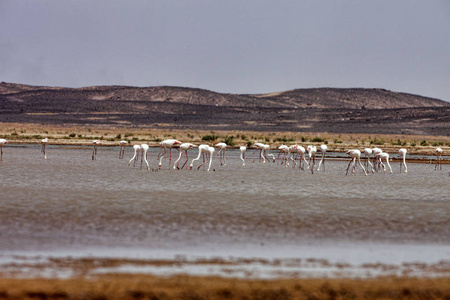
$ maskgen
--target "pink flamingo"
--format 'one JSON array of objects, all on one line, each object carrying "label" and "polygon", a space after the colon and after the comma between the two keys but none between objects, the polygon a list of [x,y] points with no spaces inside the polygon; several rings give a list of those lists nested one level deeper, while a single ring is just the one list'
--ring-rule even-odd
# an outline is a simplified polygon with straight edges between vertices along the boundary
[{"label": "pink flamingo", "polygon": [[383,168],[384,173],[386,172],[386,168],[384,162],[383,164],[383,160],[385,161],[388,166],[390,170],[390,173],[393,173],[389,161],[389,154],[384,152],[377,154],[377,157],[379,161],[379,162]]},{"label": "pink flamingo", "polygon": [[181,144],[181,142],[177,140],[173,139],[168,139],[166,140],[165,140],[160,143],[160,147],[161,149],[157,159],[159,159],[160,160],[159,165],[159,169],[161,169],[161,165],[162,159],[167,153],[167,148],[168,146],[170,151],[169,162],[169,168],[170,170],[171,158],[171,151],[172,147],[174,147],[180,144]]},{"label": "pink flamingo", "polygon": [[443,151],[439,146],[435,151],[437,156],[435,167],[435,170],[442,170],[441,158]]},{"label": "pink flamingo", "polygon": [[139,154],[141,147],[140,145],[134,145],[133,147],[134,151],[134,155],[133,156],[130,160],[128,164],[129,167],[132,161],[134,161],[133,167],[134,166],[136,166],[136,161],[138,160],[139,156]]},{"label": "pink flamingo", "polygon": [[[290,156],[290,151],[289,147],[285,145],[282,145],[277,148],[280,150],[280,151],[278,155],[278,159],[280,159],[280,155],[283,155],[281,159],[281,164],[285,163],[285,167],[288,167],[289,165],[288,159]],[[277,164],[278,166],[278,163]]]},{"label": "pink flamingo", "polygon": [[[225,154],[226,149],[227,145],[226,143],[222,142],[217,144],[216,143],[215,147],[219,147],[220,149],[218,153],[217,154],[219,158],[220,164],[221,165],[226,165]],[[223,163],[222,161],[223,159]]]},{"label": "pink flamingo", "polygon": [[400,156],[401,156],[403,160],[400,164],[400,172],[401,174],[402,165],[404,165],[405,171],[403,172],[407,173],[406,156],[407,150],[405,148],[401,148],[400,150],[399,148],[399,152],[398,150]]},{"label": "pink flamingo", "polygon": [[243,166],[245,166],[245,153],[247,148],[245,147],[247,146],[240,146],[240,158],[243,162]]},{"label": "pink flamingo", "polygon": [[293,168],[295,167],[296,163],[296,156],[298,155],[297,148],[300,146],[296,144],[293,145],[289,146],[289,153],[292,155],[288,158],[291,160],[292,160],[293,164]]},{"label": "pink flamingo", "polygon": [[93,143],[93,147],[92,160],[96,160],[97,151],[97,147],[100,143],[100,140],[95,140],[91,143]]},{"label": "pink flamingo", "polygon": [[[316,146],[310,145],[307,147],[307,151],[309,156],[309,166],[311,170],[312,175],[313,174],[315,163],[315,155],[317,151],[317,150]],[[312,163],[311,165],[311,161],[312,159]]]},{"label": "pink flamingo", "polygon": [[265,144],[257,142],[258,143],[254,143],[255,148],[256,146],[255,152],[254,150],[252,157],[253,155],[253,164],[255,161],[254,155],[256,151],[260,150],[260,162],[262,159],[264,164],[265,163],[265,159],[263,153]]},{"label": "pink flamingo", "polygon": [[210,170],[212,162],[212,156],[214,152],[214,147],[210,147],[209,145],[203,144],[198,147],[199,149],[199,153],[197,158],[193,159],[190,165],[190,169],[192,170],[193,165],[194,161],[198,160],[202,154],[204,155],[206,154],[207,155],[207,159],[206,160],[204,156],[203,158],[204,162],[200,165],[197,168],[197,170],[204,165],[209,162],[209,166],[207,170],[208,171]]},{"label": "pink flamingo", "polygon": [[348,166],[346,173],[347,176],[348,172],[348,171],[350,167],[350,164],[352,164],[352,173],[355,174],[356,174],[356,161],[357,161],[363,170],[366,177],[367,175],[366,171],[360,160],[361,154],[360,150],[355,149],[351,149],[346,152],[346,154],[350,155],[351,159],[352,158],[348,165]]},{"label": "pink flamingo", "polygon": [[269,158],[267,157],[271,156],[272,158],[272,162],[275,163],[275,155],[271,154],[269,154],[270,146],[266,144],[263,144],[263,154],[264,158],[268,160],[269,162]]},{"label": "pink flamingo", "polygon": [[125,146],[127,142],[128,141],[123,140],[119,142],[120,148],[119,155],[119,159],[123,159],[124,158]]},{"label": "pink flamingo", "polygon": [[370,161],[370,156],[371,158],[372,152],[373,152],[371,148],[365,148],[364,151],[365,156],[367,157],[367,162],[366,160],[365,165],[368,173],[369,171],[369,165],[371,168],[372,173],[374,173],[374,169],[373,165]]},{"label": "pink flamingo", "polygon": [[381,162],[379,156],[382,152],[383,151],[379,148],[375,147],[371,149],[374,156],[373,164],[374,166],[375,171],[378,172],[381,166]]},{"label": "pink flamingo", "polygon": [[319,150],[322,154],[322,158],[320,162],[319,161],[319,165],[317,171],[319,171],[322,163],[323,163],[323,169],[325,172],[325,154],[327,150],[327,145],[323,144],[319,147]]},{"label": "pink flamingo", "polygon": [[0,139],[0,152],[1,150],[0,161],[4,160],[3,159],[3,146],[9,142],[5,139]]},{"label": "pink flamingo", "polygon": [[[188,161],[188,155],[187,151],[192,148],[197,147],[193,144],[189,143],[182,143],[179,148],[180,151],[178,159],[175,162],[173,168],[181,169],[183,169],[186,164]],[[184,163],[181,168],[179,168],[179,162],[182,156],[183,152],[183,150],[186,156],[186,159]]]},{"label": "pink flamingo", "polygon": [[149,169],[149,164],[147,160],[147,152],[149,148],[150,147],[146,144],[141,144],[140,147],[142,151],[141,154],[141,164],[140,168],[142,169],[142,162],[145,161],[147,168],[148,171]]},{"label": "pink flamingo", "polygon": [[42,153],[44,154],[44,158],[47,159],[46,153],[45,150],[46,146],[48,142],[48,138],[44,138],[46,139],[42,139],[41,142],[42,145],[41,152]]},{"label": "pink flamingo", "polygon": [[309,169],[309,165],[307,159],[306,161],[305,153],[306,151],[304,147],[302,146],[298,146],[297,149],[296,148],[298,154],[300,154],[300,161],[299,168],[303,170],[304,169],[303,165],[303,161],[306,164],[308,169]]}]

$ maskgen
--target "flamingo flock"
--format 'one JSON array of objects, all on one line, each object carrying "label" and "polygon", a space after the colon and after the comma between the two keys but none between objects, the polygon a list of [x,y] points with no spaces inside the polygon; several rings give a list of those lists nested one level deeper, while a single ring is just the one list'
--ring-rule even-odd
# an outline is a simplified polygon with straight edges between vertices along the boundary
[{"label": "flamingo flock", "polygon": [[[303,171],[305,165],[314,175],[316,153],[320,151],[321,159],[317,167],[317,171],[323,170],[325,172],[326,153],[328,149],[327,145],[323,144],[318,147],[314,145],[308,145],[306,149],[302,146],[298,145],[282,145],[277,148],[279,152],[277,157],[273,154],[269,154],[270,147],[269,145],[257,142],[253,144],[253,164],[255,160],[254,154],[259,150],[259,163],[271,162],[288,167],[291,160],[293,168],[297,166],[297,159],[299,167]],[[194,163],[202,158],[201,162],[195,169],[206,168],[206,171],[215,170],[213,163],[213,155],[215,151],[215,147],[220,149],[217,154],[219,161],[221,167],[226,165],[225,151],[228,146],[225,142],[218,143],[213,146],[203,144],[198,146],[190,143],[182,143],[175,139],[168,139],[160,142],[160,151],[157,158],[159,161],[158,170],[161,169],[163,159],[169,156],[169,170],[171,166],[172,155],[171,152],[174,147],[179,153],[178,159],[174,163],[172,168],[182,170],[188,164],[188,151],[194,148],[198,148],[198,156],[192,160],[189,166],[190,171],[194,168]],[[347,176],[350,171],[355,175],[358,165],[366,176],[370,173],[382,172],[385,173],[389,168],[389,173],[394,173],[390,164],[390,155],[379,148],[375,147],[373,148],[364,148],[363,152],[365,157],[364,164],[361,161],[362,152],[358,149],[350,149],[345,153],[351,157],[346,172]],[[139,145],[133,145],[134,154],[128,163],[129,168],[133,162],[133,167],[145,167],[148,171],[150,168],[147,155],[149,148],[149,144],[141,144]],[[400,160],[400,173],[408,173],[406,161],[407,149],[399,148],[398,153]],[[443,151],[441,147],[435,149],[436,157],[434,170],[442,170],[442,157]],[[96,160],[98,148],[101,140],[93,140],[92,160]],[[123,140],[119,142],[120,149],[119,152],[119,159],[123,159],[125,154],[125,147],[128,142]],[[49,141],[47,137],[41,140],[41,152],[44,156],[47,160],[46,147]],[[242,166],[245,166],[245,155],[248,148],[240,145],[239,149],[242,162]],[[0,139],[0,161],[3,161],[3,148],[9,142],[5,139]],[[309,160],[306,159],[306,153],[308,154]],[[183,153],[185,157],[182,161]]]}]

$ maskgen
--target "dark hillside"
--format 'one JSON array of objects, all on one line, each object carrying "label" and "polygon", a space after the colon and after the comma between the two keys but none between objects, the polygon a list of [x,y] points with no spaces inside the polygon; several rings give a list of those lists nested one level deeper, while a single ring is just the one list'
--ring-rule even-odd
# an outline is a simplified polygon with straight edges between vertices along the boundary
[{"label": "dark hillside", "polygon": [[200,89],[177,87],[145,87],[105,86],[78,88],[41,87],[7,83],[0,83],[0,122],[85,125],[127,126],[199,129],[313,132],[354,133],[392,133],[437,135],[450,136],[450,103],[436,99],[378,89],[337,89],[333,88],[301,89],[275,93],[254,95],[224,94]]}]

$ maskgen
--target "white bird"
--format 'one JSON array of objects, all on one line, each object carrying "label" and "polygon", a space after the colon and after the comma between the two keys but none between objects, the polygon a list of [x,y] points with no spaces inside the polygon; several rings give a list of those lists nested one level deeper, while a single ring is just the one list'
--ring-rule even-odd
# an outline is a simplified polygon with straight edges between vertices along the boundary
[{"label": "white bird", "polygon": [[[278,155],[278,159],[280,159],[280,155],[284,154],[283,155],[281,159],[281,164],[285,163],[285,167],[288,167],[289,165],[288,159],[290,156],[290,151],[289,147],[285,145],[282,145],[277,148],[280,150],[280,151]],[[278,163],[277,164],[278,166]]]},{"label": "white bird", "polygon": [[169,168],[170,170],[171,160],[171,151],[172,147],[174,147],[180,144],[181,144],[181,142],[177,140],[173,139],[169,139],[162,141],[160,144],[160,152],[158,155],[157,159],[159,159],[159,169],[161,169],[161,165],[162,159],[167,153],[167,147],[168,147],[170,151],[169,162]]},{"label": "white bird", "polygon": [[388,166],[390,170],[390,173],[393,173],[389,161],[389,154],[384,152],[380,153],[377,156],[381,165],[383,168],[384,173],[386,172],[386,168],[384,162],[383,164],[383,160],[385,161]]},{"label": "white bird", "polygon": [[247,146],[240,146],[240,157],[243,162],[243,166],[245,166],[245,153],[247,148],[245,147]]},{"label": "white bird", "polygon": [[401,174],[402,165],[404,165],[405,171],[403,172],[407,173],[406,156],[407,150],[404,148],[402,148],[398,150],[399,154],[403,159],[403,162],[400,163],[400,172]]},{"label": "white bird", "polygon": [[[220,163],[220,165],[226,165],[225,153],[227,145],[226,143],[222,142],[215,144],[215,147],[219,147],[220,149],[217,155],[218,155]],[[223,163],[222,161],[223,159]]]},{"label": "white bird", "polygon": [[371,172],[374,173],[374,169],[373,165],[370,161],[370,156],[371,158],[372,152],[373,152],[371,148],[365,148],[364,151],[365,156],[367,157],[367,161],[365,163],[366,169],[368,173],[369,171],[369,165],[371,168]]},{"label": "white bird", "polygon": [[93,147],[92,160],[96,160],[97,151],[97,147],[100,143],[100,140],[95,140],[91,143],[93,143]]},{"label": "white bird", "polygon": [[439,146],[437,149],[436,147],[435,153],[436,151],[437,160],[436,158],[435,170],[442,170],[441,158],[443,151]]},{"label": "white bird", "polygon": [[136,166],[136,161],[138,161],[139,157],[139,155],[141,147],[140,145],[134,145],[133,147],[134,151],[134,155],[133,156],[130,160],[128,164],[129,167],[132,161],[134,161],[133,167],[134,166]]},{"label": "white bird", "polygon": [[[315,155],[317,151],[317,150],[316,146],[310,145],[307,147],[307,151],[309,156],[309,166],[311,170],[312,175],[313,174],[315,163]],[[312,165],[311,163],[312,160]]]},{"label": "white bird", "polygon": [[[179,148],[180,151],[178,159],[175,162],[173,168],[181,169],[183,169],[186,164],[188,161],[188,153],[187,151],[192,148],[197,147],[193,144],[189,143],[182,143]],[[183,150],[186,155],[186,159],[184,163],[181,168],[179,168],[179,162],[182,156],[183,152]]]},{"label": "white bird", "polygon": [[124,158],[125,146],[127,143],[127,141],[123,140],[119,142],[120,148],[119,155],[119,159],[123,159]]},{"label": "white bird", "polygon": [[327,145],[323,144],[319,147],[319,150],[322,154],[322,158],[320,162],[319,161],[319,165],[317,171],[319,171],[322,163],[323,163],[324,170],[325,172],[325,154],[327,150]]},{"label": "white bird", "polygon": [[46,146],[48,142],[48,138],[44,138],[46,139],[42,139],[41,142],[42,145],[41,152],[42,153],[44,154],[44,158],[47,159],[46,153],[45,150]]},{"label": "white bird", "polygon": [[[214,152],[214,147],[210,147],[209,145],[203,144],[198,147],[199,149],[199,153],[197,158],[193,159],[190,165],[190,169],[192,169],[194,161],[198,160],[202,154],[204,155],[203,162],[202,164],[197,167],[197,170],[202,166],[209,162],[209,166],[207,170],[208,171],[210,170],[212,162],[212,156]],[[205,159],[205,154],[206,156],[207,159]]]},{"label": "white bird", "polygon": [[0,161],[4,160],[3,159],[3,146],[9,142],[5,139],[0,139],[0,152],[1,150]]},{"label": "white bird", "polygon": [[140,168],[142,169],[142,162],[145,161],[147,168],[148,171],[149,169],[149,164],[147,160],[147,152],[149,148],[149,146],[148,145],[144,143],[145,144],[141,144],[140,147],[142,151],[141,152],[141,164]]},{"label": "white bird", "polygon": [[303,161],[306,165],[308,170],[309,168],[309,164],[307,160],[306,161],[305,153],[306,151],[304,147],[302,146],[298,146],[297,149],[297,153],[299,153],[301,157],[300,158],[300,162],[299,166],[302,170],[304,169],[302,165],[303,165]]},{"label": "white bird", "polygon": [[373,165],[376,172],[378,172],[381,166],[381,163],[379,155],[380,153],[381,155],[382,151],[380,148],[375,147],[371,149],[374,156]]},{"label": "white bird", "polygon": [[352,158],[350,162],[349,163],[346,173],[347,176],[348,172],[349,169],[351,163],[352,165],[352,173],[355,174],[356,174],[356,163],[357,161],[363,170],[365,175],[367,176],[366,170],[365,169],[360,160],[361,154],[360,150],[356,149],[351,149],[346,152],[346,154],[350,155],[351,159]]}]

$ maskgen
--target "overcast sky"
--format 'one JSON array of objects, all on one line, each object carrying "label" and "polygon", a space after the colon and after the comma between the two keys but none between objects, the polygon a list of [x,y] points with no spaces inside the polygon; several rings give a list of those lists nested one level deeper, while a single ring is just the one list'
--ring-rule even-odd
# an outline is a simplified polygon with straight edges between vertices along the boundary
[{"label": "overcast sky", "polygon": [[432,97],[450,101],[450,0],[409,1],[381,0],[327,1],[313,0],[309,1],[291,0],[286,1],[242,0],[163,0],[159,1],[69,0],[0,0],[0,81],[38,85],[77,87],[97,85],[121,85],[144,86],[167,85],[203,88],[219,92],[234,93],[263,93],[299,88],[324,87],[351,87],[380,88]]}]

